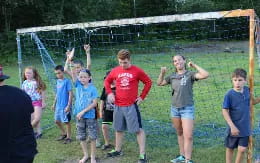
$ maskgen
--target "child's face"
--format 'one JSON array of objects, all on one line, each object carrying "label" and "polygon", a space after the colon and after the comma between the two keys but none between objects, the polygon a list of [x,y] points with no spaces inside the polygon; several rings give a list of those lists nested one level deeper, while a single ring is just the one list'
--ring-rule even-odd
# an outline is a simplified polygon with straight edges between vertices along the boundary
[{"label": "child's face", "polygon": [[63,79],[64,77],[64,72],[60,70],[55,70],[55,74],[58,79]]},{"label": "child's face", "polygon": [[79,74],[79,82],[80,80],[81,84],[86,85],[88,84],[90,79],[91,79],[89,75],[87,74],[89,73],[83,72],[81,71]]},{"label": "child's face", "polygon": [[79,74],[80,72],[83,68],[81,65],[82,64],[74,64],[75,71]]},{"label": "child's face", "polygon": [[32,69],[27,69],[29,68],[25,69],[25,73],[24,71],[25,75],[25,78],[28,80],[32,80],[34,78],[34,74]]},{"label": "child's face", "polygon": [[234,77],[232,78],[233,88],[234,89],[237,91],[241,91],[246,83],[246,79],[242,78],[244,77],[236,76],[238,77]]},{"label": "child's face", "polygon": [[177,70],[182,70],[186,67],[185,66],[186,61],[181,57],[183,56],[177,56],[179,55],[173,57],[173,62],[174,68],[175,66]]},{"label": "child's face", "polygon": [[124,69],[125,69],[129,68],[131,63],[129,59],[125,58],[127,59],[118,59],[119,65]]}]

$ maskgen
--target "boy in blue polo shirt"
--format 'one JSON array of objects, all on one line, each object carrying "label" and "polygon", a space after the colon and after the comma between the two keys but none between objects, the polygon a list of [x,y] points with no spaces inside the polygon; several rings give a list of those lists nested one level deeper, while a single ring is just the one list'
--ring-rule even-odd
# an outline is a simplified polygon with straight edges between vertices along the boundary
[{"label": "boy in blue polo shirt", "polygon": [[[232,160],[234,149],[237,148],[236,163],[242,163],[244,153],[245,153],[248,146],[249,136],[251,135],[250,116],[250,92],[249,87],[245,86],[246,82],[247,72],[243,69],[237,67],[232,74],[232,80],[233,88],[229,90],[226,94],[224,98],[222,113],[228,125],[227,133],[227,137],[225,138],[226,154],[226,163],[232,163]],[[253,99],[253,104],[256,104],[260,102],[260,98],[256,98],[258,99]]]}]

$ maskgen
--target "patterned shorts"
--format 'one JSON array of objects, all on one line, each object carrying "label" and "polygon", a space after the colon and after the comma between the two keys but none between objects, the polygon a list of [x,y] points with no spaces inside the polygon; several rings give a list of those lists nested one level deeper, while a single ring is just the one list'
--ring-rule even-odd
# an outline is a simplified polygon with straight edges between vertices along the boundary
[{"label": "patterned shorts", "polygon": [[97,120],[95,119],[83,119],[85,118],[78,120],[76,121],[77,135],[78,136],[76,136],[78,140],[82,141],[86,140],[87,136],[88,137],[92,140],[96,140],[97,138]]}]

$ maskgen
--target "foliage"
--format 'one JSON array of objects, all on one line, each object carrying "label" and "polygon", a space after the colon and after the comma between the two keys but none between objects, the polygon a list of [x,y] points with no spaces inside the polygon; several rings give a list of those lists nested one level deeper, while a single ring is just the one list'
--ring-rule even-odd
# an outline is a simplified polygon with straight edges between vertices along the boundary
[{"label": "foliage", "polygon": [[4,64],[7,65],[12,63],[12,64],[17,62],[17,55],[16,46],[17,46],[15,41],[15,33],[13,32],[8,32],[4,33],[0,33],[0,57],[1,59],[0,64]]}]

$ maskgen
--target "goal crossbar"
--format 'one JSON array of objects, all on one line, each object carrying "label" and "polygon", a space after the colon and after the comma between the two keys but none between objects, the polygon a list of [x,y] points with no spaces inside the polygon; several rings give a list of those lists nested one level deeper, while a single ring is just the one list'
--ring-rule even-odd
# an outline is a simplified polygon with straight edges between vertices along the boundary
[{"label": "goal crossbar", "polygon": [[101,21],[89,22],[73,24],[57,25],[51,26],[37,27],[27,28],[17,29],[17,35],[36,32],[43,31],[59,31],[69,29],[83,29],[99,27],[112,26],[120,26],[132,24],[144,24],[163,23],[181,21],[203,20],[208,19],[219,19],[225,17],[225,18],[232,17],[251,16],[255,14],[254,10],[252,9],[240,10],[242,9],[236,9],[238,10],[223,11],[213,12],[197,13],[185,14],[169,15],[161,16],[143,17],[137,18],[121,19],[109,20]]}]

